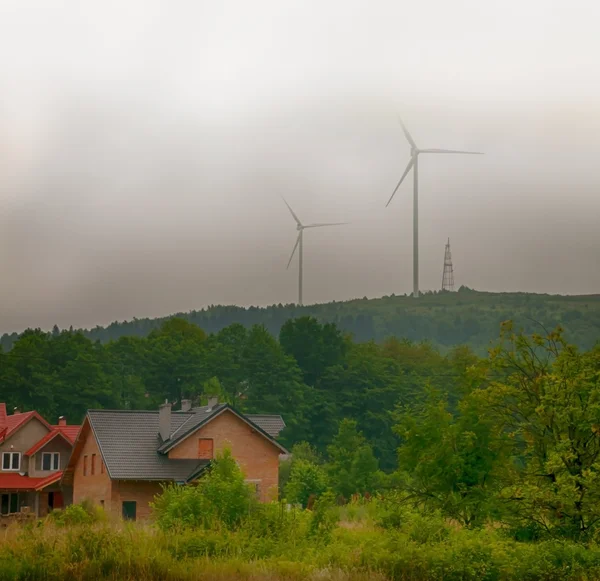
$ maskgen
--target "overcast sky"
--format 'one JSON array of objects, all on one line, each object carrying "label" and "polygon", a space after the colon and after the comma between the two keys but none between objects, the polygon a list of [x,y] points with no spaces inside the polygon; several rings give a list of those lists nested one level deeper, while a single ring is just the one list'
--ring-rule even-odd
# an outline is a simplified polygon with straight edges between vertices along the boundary
[{"label": "overcast sky", "polygon": [[283,195],[305,222],[349,221],[351,225],[305,232],[305,302],[310,303],[412,291],[412,180],[403,184],[389,208],[384,207],[409,158],[409,148],[397,120],[400,113],[419,146],[483,150],[486,156],[422,156],[420,163],[421,289],[440,288],[445,240],[451,238],[456,282],[481,290],[577,293],[600,293],[600,34],[600,4],[591,1],[505,0],[500,3],[471,0],[387,1],[119,1],[0,0],[0,332],[18,331],[28,326],[92,326],[126,318],[165,315],[215,304],[262,305],[293,302],[297,299],[297,261],[285,268],[296,237],[295,224],[279,196]]}]

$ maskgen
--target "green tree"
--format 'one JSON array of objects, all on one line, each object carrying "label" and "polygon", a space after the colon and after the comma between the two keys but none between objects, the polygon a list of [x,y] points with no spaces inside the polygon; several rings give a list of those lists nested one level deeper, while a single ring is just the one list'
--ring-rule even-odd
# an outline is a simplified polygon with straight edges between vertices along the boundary
[{"label": "green tree", "polygon": [[600,523],[600,347],[583,353],[565,341],[561,329],[541,335],[528,336],[514,332],[512,323],[503,325],[502,340],[491,356],[492,369],[500,378],[489,385],[481,394],[481,399],[487,406],[487,414],[503,427],[511,444],[513,460],[512,480],[503,488],[500,497],[517,521],[534,523],[550,533],[575,537],[584,536],[597,529]]},{"label": "green tree", "polygon": [[417,405],[400,407],[396,415],[397,423],[395,429],[402,441],[398,451],[398,465],[402,475],[401,486],[407,494],[407,500],[429,509],[440,509],[443,514],[469,526],[482,524],[493,510],[492,498],[499,488],[501,471],[508,459],[500,428],[484,413],[475,396],[467,395],[460,403],[456,414],[451,413],[447,395],[431,388],[424,403]]},{"label": "green tree", "polygon": [[332,443],[328,448],[329,463],[327,465],[327,469],[332,486],[336,493],[346,498],[356,493],[375,493],[380,483],[380,476],[377,460],[374,455],[371,447],[367,442],[362,433],[357,430],[357,421],[345,419],[340,422],[338,432],[334,438]]},{"label": "green tree", "polygon": [[301,373],[294,359],[285,353],[275,338],[263,326],[255,326],[250,331],[244,356],[247,383],[243,401],[244,409],[253,412],[282,414],[286,421],[286,427],[281,439],[286,443],[307,439],[310,429],[304,414],[306,408],[305,395],[308,389],[303,383]]},{"label": "green tree", "polygon": [[310,497],[317,497],[325,492],[328,488],[328,481],[327,474],[323,467],[304,460],[299,460],[292,463],[289,479],[285,488],[285,497],[288,502],[301,504],[303,507],[307,507]]},{"label": "green tree", "polygon": [[348,343],[338,328],[332,323],[321,324],[314,317],[302,317],[295,319],[290,319],[283,324],[279,336],[280,343],[285,352],[294,357],[303,373],[303,380],[308,385],[315,386],[327,368],[340,363],[344,357]]},{"label": "green tree", "polygon": [[201,393],[203,383],[208,377],[204,362],[206,334],[199,327],[180,318],[174,318],[166,321],[157,329],[150,333],[147,340],[147,366],[145,382],[151,395],[154,396],[155,401],[166,398],[173,402],[179,402],[186,397]]}]

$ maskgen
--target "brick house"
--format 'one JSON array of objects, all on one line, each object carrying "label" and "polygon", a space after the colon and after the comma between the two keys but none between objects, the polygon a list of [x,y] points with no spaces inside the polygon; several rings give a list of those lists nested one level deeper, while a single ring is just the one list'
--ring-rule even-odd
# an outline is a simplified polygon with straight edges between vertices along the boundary
[{"label": "brick house", "polygon": [[144,519],[150,516],[150,503],[165,483],[188,484],[201,476],[216,452],[227,446],[246,475],[247,481],[255,484],[258,497],[264,502],[277,497],[279,466],[279,456],[288,452],[275,438],[285,426],[281,416],[243,414],[228,405],[211,401],[208,406],[192,408],[189,402],[183,401],[181,410],[173,411],[170,403],[162,404],[158,411],[106,410],[89,410],[85,419],[63,479],[64,484],[73,486],[73,503],[87,500],[102,506],[108,511],[127,519]]},{"label": "brick house", "polygon": [[35,411],[7,414],[6,403],[0,403],[0,517],[4,517],[24,511],[30,512],[41,518],[54,508],[60,508],[71,501],[72,491],[70,487],[61,486],[61,478],[70,456],[80,426],[67,425],[65,418],[61,417],[57,425],[51,425]]}]

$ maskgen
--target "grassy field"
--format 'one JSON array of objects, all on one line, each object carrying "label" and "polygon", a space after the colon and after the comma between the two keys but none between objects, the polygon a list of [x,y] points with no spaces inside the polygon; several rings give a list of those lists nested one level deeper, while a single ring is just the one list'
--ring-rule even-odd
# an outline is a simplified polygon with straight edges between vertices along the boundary
[{"label": "grassy field", "polygon": [[305,511],[283,514],[277,504],[236,530],[181,530],[164,532],[151,525],[98,522],[77,525],[48,520],[24,527],[14,526],[0,532],[0,580],[159,580],[163,581],[230,580],[330,580],[343,581],[382,580],[415,581],[435,579],[452,580],[587,580],[600,578],[600,548],[594,543],[586,545],[557,540],[523,543],[517,542],[503,531],[491,527],[478,530],[465,530],[434,515],[406,514],[400,518],[382,518],[381,508],[370,503],[331,509],[323,519]]}]

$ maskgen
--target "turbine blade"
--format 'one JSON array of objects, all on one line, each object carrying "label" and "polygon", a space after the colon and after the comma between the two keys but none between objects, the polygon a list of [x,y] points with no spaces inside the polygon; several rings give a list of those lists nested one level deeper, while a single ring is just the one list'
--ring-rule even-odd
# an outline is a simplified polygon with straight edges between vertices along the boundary
[{"label": "turbine blade", "polygon": [[281,197],[288,208],[291,214],[297,223],[297,224],[301,226],[302,225],[299,219],[290,206],[283,196]]},{"label": "turbine blade", "polygon": [[333,226],[346,225],[349,223],[316,223],[305,226],[305,228],[313,228],[318,227]]},{"label": "turbine blade", "polygon": [[298,235],[297,239],[292,252],[286,268],[288,270],[290,265],[296,250],[299,244],[301,235],[301,231]]},{"label": "turbine blade", "polygon": [[460,150],[435,149],[422,149],[424,150],[419,150],[419,153],[441,153],[464,154],[470,154],[483,155],[483,152],[464,151]]},{"label": "turbine blade", "polygon": [[414,158],[411,157],[411,158],[403,174],[398,183],[391,196],[386,205],[386,207],[389,206],[389,205],[398,189],[405,178],[414,164]]},{"label": "turbine blade", "polygon": [[401,118],[399,118],[400,123],[406,138],[411,145],[412,147],[417,148],[416,144],[413,139],[403,122]]}]

